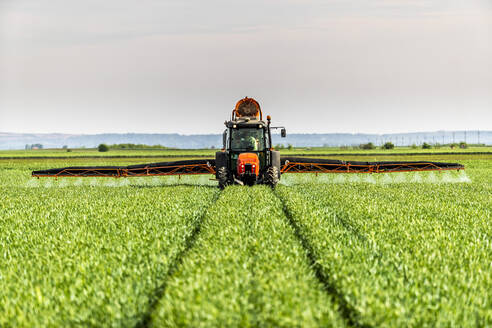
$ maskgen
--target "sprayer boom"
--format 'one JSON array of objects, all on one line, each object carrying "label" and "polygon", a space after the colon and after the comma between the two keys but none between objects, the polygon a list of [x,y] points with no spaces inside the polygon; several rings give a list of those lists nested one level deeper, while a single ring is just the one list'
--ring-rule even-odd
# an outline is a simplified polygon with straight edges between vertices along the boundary
[{"label": "sprayer boom", "polygon": [[275,188],[282,174],[291,173],[380,173],[426,171],[461,170],[465,168],[462,164],[420,161],[407,162],[397,161],[370,162],[351,161],[298,157],[280,157],[280,152],[273,149],[271,131],[280,128],[282,137],[286,136],[285,128],[271,126],[271,118],[268,114],[265,122],[259,103],[252,98],[245,97],[237,102],[231,116],[231,120],[225,122],[226,129],[223,134],[223,150],[216,153],[215,159],[208,159],[153,163],[127,166],[111,166],[69,167],[36,171],[31,172],[33,177],[130,177],[153,176],[214,174],[221,188],[231,184],[265,184]]}]

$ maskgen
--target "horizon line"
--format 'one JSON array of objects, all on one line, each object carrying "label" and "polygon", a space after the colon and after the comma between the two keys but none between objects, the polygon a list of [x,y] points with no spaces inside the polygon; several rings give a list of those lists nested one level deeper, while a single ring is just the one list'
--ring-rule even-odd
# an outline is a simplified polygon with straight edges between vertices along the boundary
[{"label": "horizon line", "polygon": [[[131,134],[175,135],[187,136],[202,135],[220,135],[223,133],[191,133],[193,134],[174,132],[108,132],[88,133],[84,133],[52,132],[8,132],[0,131],[0,138],[2,134],[21,135],[25,134],[46,135],[82,135],[86,136],[108,134],[124,135]],[[370,132],[293,132],[289,135],[306,134],[336,134],[367,135],[377,135],[400,134],[430,133],[442,133],[465,132],[492,132],[492,130],[472,129],[463,129],[459,130],[436,130],[398,132],[388,132],[384,133]]]}]

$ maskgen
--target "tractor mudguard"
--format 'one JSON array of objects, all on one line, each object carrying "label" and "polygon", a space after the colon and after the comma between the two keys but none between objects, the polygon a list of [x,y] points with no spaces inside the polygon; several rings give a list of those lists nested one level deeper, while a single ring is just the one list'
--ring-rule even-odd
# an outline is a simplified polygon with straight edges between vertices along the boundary
[{"label": "tractor mudguard", "polygon": [[272,150],[271,153],[272,167],[277,167],[278,171],[278,176],[280,179],[281,169],[280,162],[281,164],[280,156],[280,152],[278,151]]},{"label": "tractor mudguard", "polygon": [[[216,152],[216,154],[215,158],[216,158],[215,162],[215,166],[216,168],[225,167],[227,168],[228,167],[227,155],[225,152],[219,151],[220,152]],[[216,171],[216,179],[217,177],[218,179],[217,173]],[[215,170],[217,171],[219,170]]]}]

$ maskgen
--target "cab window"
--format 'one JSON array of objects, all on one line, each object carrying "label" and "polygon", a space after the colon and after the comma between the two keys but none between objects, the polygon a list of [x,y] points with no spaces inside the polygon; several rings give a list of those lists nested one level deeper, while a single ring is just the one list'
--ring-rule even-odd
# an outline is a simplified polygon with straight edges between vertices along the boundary
[{"label": "cab window", "polygon": [[238,129],[231,129],[231,149],[238,151],[263,151],[265,148],[264,132],[262,128],[242,128]]}]

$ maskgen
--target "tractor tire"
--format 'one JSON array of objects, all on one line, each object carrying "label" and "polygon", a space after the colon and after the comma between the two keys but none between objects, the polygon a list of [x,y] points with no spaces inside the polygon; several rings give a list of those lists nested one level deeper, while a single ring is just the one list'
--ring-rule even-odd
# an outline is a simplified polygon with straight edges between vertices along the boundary
[{"label": "tractor tire", "polygon": [[270,167],[269,167],[265,173],[264,178],[264,182],[265,184],[271,186],[269,187],[275,188],[279,181],[279,171],[278,167],[274,166]]},{"label": "tractor tire", "polygon": [[229,177],[229,173],[226,167],[219,167],[217,171],[217,178],[219,182],[219,187],[220,189],[224,189],[226,186],[231,184],[231,181]]}]

